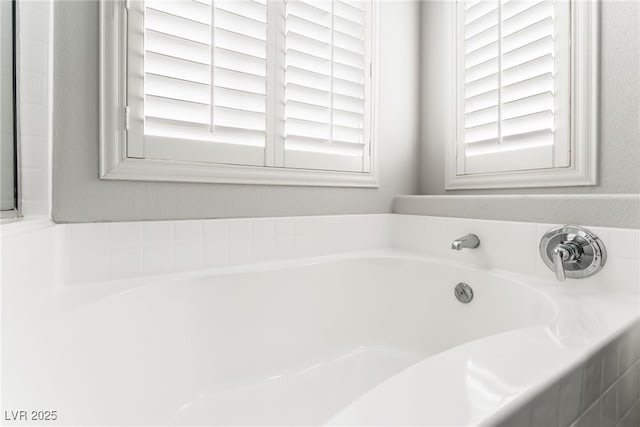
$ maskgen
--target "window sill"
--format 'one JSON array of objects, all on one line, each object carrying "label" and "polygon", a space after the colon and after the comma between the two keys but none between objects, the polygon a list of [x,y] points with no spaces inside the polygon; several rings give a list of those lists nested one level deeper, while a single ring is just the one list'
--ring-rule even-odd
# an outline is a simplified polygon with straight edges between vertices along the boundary
[{"label": "window sill", "polygon": [[562,168],[513,172],[493,173],[466,175],[451,175],[445,176],[445,190],[485,189],[525,188],[548,187],[589,186],[597,185],[596,165],[589,165],[592,167],[570,168]]},{"label": "window sill", "polygon": [[378,188],[378,180],[374,173],[361,173],[330,171],[324,171],[233,165],[228,165],[181,161],[127,158],[101,175],[101,179],[182,182],[266,185],[294,186],[352,187],[363,188]]}]

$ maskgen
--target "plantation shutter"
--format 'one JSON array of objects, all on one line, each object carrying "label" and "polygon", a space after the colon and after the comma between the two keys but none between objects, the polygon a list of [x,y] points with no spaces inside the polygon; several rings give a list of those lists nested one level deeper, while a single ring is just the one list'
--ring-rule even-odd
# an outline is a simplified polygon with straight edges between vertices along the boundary
[{"label": "plantation shutter", "polygon": [[285,0],[285,55],[284,166],[290,168],[315,169],[360,172],[368,172],[370,167],[369,139],[370,107],[370,55],[369,51],[370,1],[324,0]]},{"label": "plantation shutter", "polygon": [[144,99],[143,107],[144,127],[144,158],[196,161],[263,166],[265,162],[266,131],[267,35],[267,9],[266,0],[181,0],[145,0],[144,5]]},{"label": "plantation shutter", "polygon": [[568,44],[569,12],[568,2],[548,0],[483,0],[460,2],[458,24],[461,29],[458,47],[461,57],[459,61],[459,86],[460,90],[458,137],[458,174],[470,174],[551,168],[569,166],[569,48]]}]

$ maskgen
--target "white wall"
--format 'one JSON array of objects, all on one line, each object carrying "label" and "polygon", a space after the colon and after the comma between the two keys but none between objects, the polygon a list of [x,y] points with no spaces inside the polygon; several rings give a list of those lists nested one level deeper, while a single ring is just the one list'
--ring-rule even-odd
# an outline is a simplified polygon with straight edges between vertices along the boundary
[{"label": "white wall", "polygon": [[381,3],[380,136],[381,172],[379,189],[345,189],[265,186],[103,181],[98,178],[98,3],[94,1],[56,1],[54,14],[55,38],[54,96],[53,217],[56,222],[74,222],[165,219],[276,216],[390,212],[393,197],[398,194],[414,194],[417,190],[417,156],[419,93],[419,1],[385,1]]}]

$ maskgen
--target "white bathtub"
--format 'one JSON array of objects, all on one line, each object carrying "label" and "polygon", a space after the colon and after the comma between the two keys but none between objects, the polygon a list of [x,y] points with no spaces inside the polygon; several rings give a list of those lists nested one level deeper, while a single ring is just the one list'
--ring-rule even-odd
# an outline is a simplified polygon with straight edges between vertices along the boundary
[{"label": "white bathtub", "polygon": [[[65,288],[54,295],[19,327],[3,331],[3,401],[5,410],[57,410],[57,425],[227,425],[389,424],[462,425],[493,424],[586,355],[593,346],[621,329],[634,316],[635,302],[593,291],[593,287],[572,288],[570,298],[566,287],[500,271],[462,267],[398,251],[388,251],[268,263]],[[476,295],[470,304],[459,303],[452,292],[458,282],[469,283]]]}]

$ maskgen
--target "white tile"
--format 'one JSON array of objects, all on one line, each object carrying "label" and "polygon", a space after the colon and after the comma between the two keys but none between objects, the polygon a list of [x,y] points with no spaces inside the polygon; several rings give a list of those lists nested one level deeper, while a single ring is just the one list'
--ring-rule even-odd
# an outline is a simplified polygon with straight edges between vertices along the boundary
[{"label": "white tile", "polygon": [[228,221],[229,227],[229,239],[252,239],[252,219],[235,219]]},{"label": "white tile", "polygon": [[640,358],[640,329],[636,321],[636,324],[623,333],[623,334],[620,338],[619,348],[618,371],[618,375],[620,375],[626,371],[636,361]]},{"label": "white tile", "polygon": [[529,405],[528,405],[518,410],[502,422],[498,423],[497,427],[530,427],[530,414],[531,410]]},{"label": "white tile", "polygon": [[[593,279],[593,283],[599,283],[601,288],[605,288],[613,290],[619,290],[637,292],[640,290],[640,264],[638,260],[622,258],[608,258],[602,270],[592,277],[585,279],[585,285],[587,281]],[[619,279],[623,276],[624,280]]]},{"label": "white tile", "polygon": [[20,146],[22,167],[35,169],[48,170],[48,152],[47,141],[45,137],[22,136]]},{"label": "white tile", "polygon": [[143,222],[143,246],[146,248],[150,247],[151,248],[168,250],[172,253],[173,239],[173,224],[170,222]]},{"label": "white tile", "polygon": [[32,1],[23,2],[30,5],[28,8],[20,7],[20,33],[21,39],[24,38],[35,41],[44,42],[48,40],[48,33],[49,23],[46,5],[41,2]]},{"label": "white tile", "polygon": [[600,416],[600,400],[596,400],[581,416],[580,427],[601,427]]},{"label": "white tile", "polygon": [[142,247],[142,222],[116,222],[108,224],[108,239],[110,248],[121,248]]},{"label": "white tile", "polygon": [[275,218],[274,221],[275,229],[275,233],[276,237],[280,238],[285,237],[291,237],[295,235],[295,220],[292,218]]},{"label": "white tile", "polygon": [[73,224],[68,226],[69,232],[69,280],[72,282],[86,282],[90,281],[103,280],[108,277],[108,254],[107,250],[108,232],[107,224],[101,223],[92,223],[90,224]]},{"label": "white tile", "polygon": [[108,257],[106,249],[94,249],[86,249],[82,251],[75,251],[71,253],[70,261],[71,265],[70,274],[70,282],[75,283],[84,282],[88,282],[104,280],[108,278]]},{"label": "white tile", "polygon": [[112,279],[125,278],[140,274],[142,273],[142,249],[141,245],[136,247],[131,247],[109,248],[109,277]]},{"label": "white tile", "polygon": [[47,43],[27,38],[20,38],[20,70],[36,72],[47,70],[48,54],[48,47]]},{"label": "white tile", "polygon": [[507,259],[507,226],[504,222],[490,221],[486,221],[481,224],[480,232],[481,238],[481,245],[479,249],[483,252],[483,256],[486,257],[486,266],[490,268],[497,268],[504,269],[508,268]]},{"label": "white tile", "polygon": [[531,427],[544,427],[555,426],[559,424],[559,386],[556,385],[546,390],[539,396],[532,401],[531,405],[531,419],[530,423]]},{"label": "white tile", "polygon": [[616,387],[612,386],[605,390],[600,399],[601,403],[601,423],[602,427],[614,427],[618,420],[617,412],[617,408]]},{"label": "white tile", "polygon": [[73,224],[69,225],[70,239],[71,249],[78,248],[81,250],[93,248],[102,248],[106,249],[108,240],[108,225],[105,223],[88,223],[86,224]]},{"label": "white tile", "polygon": [[[22,103],[45,106],[47,98],[47,80],[46,73],[40,72],[25,71],[20,75],[21,81],[20,89],[21,89],[20,100]],[[24,148],[21,140],[21,150]]]},{"label": "white tile", "polygon": [[271,260],[275,258],[275,240],[271,239],[253,239],[253,262],[262,262]]},{"label": "white tile", "polygon": [[275,237],[275,223],[273,219],[269,218],[262,219],[253,220],[253,239],[268,240],[273,240]]},{"label": "white tile", "polygon": [[392,229],[391,242],[391,247],[399,249],[409,251],[429,253],[426,251],[433,248],[427,244],[428,241],[427,236],[431,234],[430,229],[434,227],[430,222],[430,217],[423,217],[416,215],[394,215],[391,224]]},{"label": "white tile", "polygon": [[201,221],[179,221],[174,223],[174,245],[175,269],[179,271],[197,269],[202,266],[203,242],[203,227]]},{"label": "white tile", "polygon": [[609,256],[617,258],[628,258],[638,260],[640,257],[640,230],[620,229],[611,229],[610,236],[610,241],[604,241],[605,247]]},{"label": "white tile", "polygon": [[319,255],[319,249],[320,249],[314,236],[304,235],[296,235],[295,240],[295,252],[296,256],[307,257],[315,256]]},{"label": "white tile", "polygon": [[295,229],[295,235],[300,236],[312,235],[316,233],[317,221],[315,217],[298,217],[294,219]]},{"label": "white tile", "polygon": [[620,422],[619,427],[636,427],[640,426],[640,400],[635,403],[635,404],[632,408]]},{"label": "white tile", "polygon": [[601,384],[602,378],[602,353],[599,352],[590,357],[584,365],[583,381],[582,404],[581,408],[584,410],[590,406],[600,396],[602,388]]},{"label": "white tile", "polygon": [[229,239],[229,252],[228,259],[229,264],[243,264],[251,262],[253,257],[252,250],[252,240],[248,239]]},{"label": "white tile", "polygon": [[143,272],[146,274],[151,274],[166,273],[174,271],[174,257],[172,245],[167,246],[156,246],[158,247],[151,246],[143,248]]},{"label": "white tile", "polygon": [[203,225],[203,262],[205,266],[217,266],[227,264],[228,260],[228,222],[225,220],[213,220],[209,221],[205,221]]},{"label": "white tile", "polygon": [[291,236],[287,236],[283,237],[277,237],[275,240],[275,256],[280,259],[284,259],[291,258],[295,256],[295,238]]},{"label": "white tile", "polygon": [[583,364],[574,369],[560,381],[560,426],[568,426],[575,420],[576,420],[581,411],[580,410],[582,392],[583,376]]},{"label": "white tile", "polygon": [[602,387],[603,391],[611,386],[615,382],[618,377],[618,350],[619,340],[615,339],[604,348],[602,352],[603,357],[602,378]]},{"label": "white tile", "polygon": [[640,362],[636,362],[628,371],[624,373],[618,382],[616,388],[618,407],[618,412],[619,416],[623,416],[633,405],[640,395]]},{"label": "white tile", "polygon": [[44,201],[48,199],[48,191],[49,193],[48,185],[47,170],[41,169],[21,168],[21,183],[22,197],[31,201]]},{"label": "white tile", "polygon": [[530,274],[534,272],[536,259],[538,255],[538,246],[536,225],[525,223],[508,223],[507,228],[507,246],[505,249],[507,252],[507,262],[509,270],[525,274]]}]

